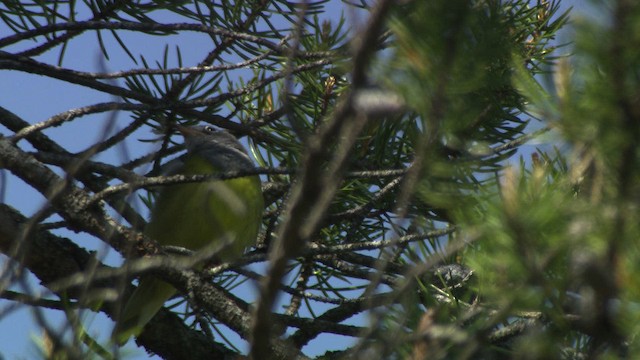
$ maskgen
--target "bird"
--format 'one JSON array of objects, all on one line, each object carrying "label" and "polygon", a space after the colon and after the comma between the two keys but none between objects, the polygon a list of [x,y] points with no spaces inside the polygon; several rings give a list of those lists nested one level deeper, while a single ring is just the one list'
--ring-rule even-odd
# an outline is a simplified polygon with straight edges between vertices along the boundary
[{"label": "bird", "polygon": [[[247,248],[255,243],[260,228],[264,205],[259,175],[252,175],[223,180],[209,180],[197,183],[186,183],[162,186],[151,210],[150,219],[142,232],[162,246],[171,245],[197,251],[209,245],[222,245],[221,250],[216,253],[216,261],[230,262],[239,258]],[[208,125],[190,127],[177,125],[176,129],[182,134],[187,151],[184,155],[169,162],[163,166],[165,175],[177,175],[217,174],[233,171],[246,171],[254,169],[254,165],[247,151],[235,136],[225,130]],[[162,307],[177,291],[173,286],[152,275],[142,275],[138,286],[126,303],[113,331],[112,338],[117,344],[123,344],[132,336],[138,336],[144,327]]]}]

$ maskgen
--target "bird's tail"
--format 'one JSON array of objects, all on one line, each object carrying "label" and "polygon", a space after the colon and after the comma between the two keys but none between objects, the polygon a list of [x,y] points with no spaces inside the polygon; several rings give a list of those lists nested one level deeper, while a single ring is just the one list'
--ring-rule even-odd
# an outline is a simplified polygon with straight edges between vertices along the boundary
[{"label": "bird's tail", "polygon": [[140,284],[129,299],[126,304],[120,318],[115,327],[112,334],[112,339],[117,343],[121,345],[128,341],[131,336],[136,336],[140,334],[143,328],[160,309],[163,305],[176,291],[174,287],[164,281],[151,277],[146,277],[140,280]]}]

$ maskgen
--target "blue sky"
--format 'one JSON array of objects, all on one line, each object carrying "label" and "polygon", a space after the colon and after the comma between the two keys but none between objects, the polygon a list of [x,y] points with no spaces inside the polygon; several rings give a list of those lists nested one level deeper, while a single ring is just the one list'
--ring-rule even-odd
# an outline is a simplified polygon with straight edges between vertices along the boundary
[{"label": "blue sky", "polygon": [[[35,75],[12,71],[2,71],[0,85],[0,105],[10,110],[31,123],[36,123],[73,108],[114,100],[104,94]],[[109,71],[129,69],[133,67],[130,59],[111,37],[105,36],[110,59],[104,62],[94,35],[88,34],[75,41],[67,49],[63,65],[68,68],[90,71],[96,71],[104,67]],[[35,358],[37,354],[33,342],[41,333],[27,308],[22,308],[0,318],[0,354],[8,359]],[[128,34],[124,38],[138,54],[143,54],[152,65],[156,59],[162,59],[165,45],[173,50],[179,43],[185,66],[194,66],[209,50],[209,41],[200,35],[192,34],[187,39],[159,38],[152,40],[146,36]],[[44,132],[58,143],[67,145],[70,151],[82,151],[102,137],[101,132],[107,118],[103,115],[85,117],[73,122],[72,126],[48,129]],[[7,173],[6,183],[2,184],[6,190],[4,201],[28,216],[39,210],[45,203],[45,199],[19,180]],[[127,142],[126,148],[117,148],[113,151],[100,155],[99,160],[111,163],[119,163],[153,150],[153,145],[132,140]],[[107,263],[116,266],[121,262],[120,256],[89,235],[58,231],[57,234],[74,239],[83,247],[98,251],[98,256],[104,256]],[[98,335],[98,340],[105,340],[111,330],[112,322],[102,315],[87,313],[85,324],[92,335]],[[337,336],[328,338],[314,349],[306,349],[312,354],[343,346],[348,340]],[[130,343],[123,353],[129,358],[146,358],[145,352]],[[48,311],[47,318],[51,325],[57,326],[65,320],[59,312]],[[58,51],[39,56],[38,60],[52,64],[57,64]],[[115,121],[116,128],[124,127],[130,120],[127,113],[119,113]],[[573,6],[582,11],[587,2],[578,0],[563,1],[563,7]],[[342,8],[337,0],[330,16],[337,17]],[[6,301],[0,301],[0,315],[12,304]],[[142,132],[136,134],[137,138],[151,138],[153,134]],[[10,34],[9,30],[0,25],[0,36]],[[31,286],[37,286],[37,280],[29,275]],[[4,128],[0,127],[0,134],[10,133]],[[175,62],[175,52],[171,51],[170,59]],[[0,267],[7,262],[0,256]],[[566,43],[568,36],[559,40]],[[14,52],[14,48],[4,50]],[[147,170],[141,169],[140,174]]]}]

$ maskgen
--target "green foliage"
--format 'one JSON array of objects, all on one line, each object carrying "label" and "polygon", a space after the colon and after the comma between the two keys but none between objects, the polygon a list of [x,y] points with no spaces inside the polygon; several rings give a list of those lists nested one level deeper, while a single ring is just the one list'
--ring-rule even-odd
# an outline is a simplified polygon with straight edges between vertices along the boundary
[{"label": "green foliage", "polygon": [[[571,232],[580,231],[581,225],[579,215],[585,206],[579,199],[575,199],[571,191],[571,186],[551,174],[558,169],[548,170],[541,165],[530,171],[521,168],[522,174],[516,174],[515,170],[509,168],[502,180],[500,195],[482,202],[483,207],[469,222],[468,232],[474,236],[474,244],[465,256],[483,284],[478,290],[486,300],[500,308],[509,307],[523,311],[548,305],[561,306],[553,298],[564,297],[570,272],[569,252],[580,245],[585,251],[592,246]],[[504,295],[507,288],[513,290],[510,297]],[[589,219],[581,219],[587,224]]]},{"label": "green foliage", "polygon": [[[410,106],[417,111],[421,133],[413,140],[420,143],[419,151],[423,152],[424,161],[419,195],[427,203],[451,210],[467,207],[466,195],[477,190],[482,183],[492,183],[493,177],[480,174],[499,170],[502,161],[510,156],[513,152],[493,153],[490,148],[513,140],[522,133],[528,122],[522,114],[524,100],[512,85],[512,54],[525,52],[522,34],[512,30],[522,28],[533,21],[534,10],[522,11],[528,6],[523,2],[515,2],[505,5],[494,2],[468,2],[460,1],[449,3],[436,1],[423,4],[414,4],[399,8],[391,24],[397,46],[388,62],[387,81],[403,95]],[[541,56],[537,53],[530,56]]]},{"label": "green foliage", "polygon": [[[478,291],[486,306],[498,314],[490,320],[496,325],[532,316],[544,319],[536,328],[530,328],[514,343],[513,350],[518,358],[573,358],[586,355],[605,358],[637,357],[636,341],[638,312],[637,273],[637,206],[638,152],[636,144],[639,132],[635,101],[630,99],[638,90],[637,66],[639,54],[634,30],[640,23],[637,5],[621,0],[613,6],[612,23],[605,25],[582,21],[577,23],[578,36],[573,55],[559,60],[552,77],[554,88],[549,91],[536,83],[534,77],[521,68],[517,72],[516,83],[520,92],[529,97],[531,111],[562,134],[570,147],[570,152],[536,153],[528,167],[522,161],[517,171],[511,168],[501,177],[498,194],[483,198],[476,213],[468,213],[465,222],[474,246],[467,248],[465,258],[480,280]],[[523,59],[514,57],[519,64]]]}]

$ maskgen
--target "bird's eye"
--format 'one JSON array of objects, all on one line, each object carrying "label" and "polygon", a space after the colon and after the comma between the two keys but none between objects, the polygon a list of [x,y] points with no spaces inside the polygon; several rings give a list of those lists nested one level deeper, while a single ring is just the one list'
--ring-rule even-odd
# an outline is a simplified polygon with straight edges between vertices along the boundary
[{"label": "bird's eye", "polygon": [[215,132],[215,129],[211,126],[205,126],[204,129],[205,132],[211,133]]}]

